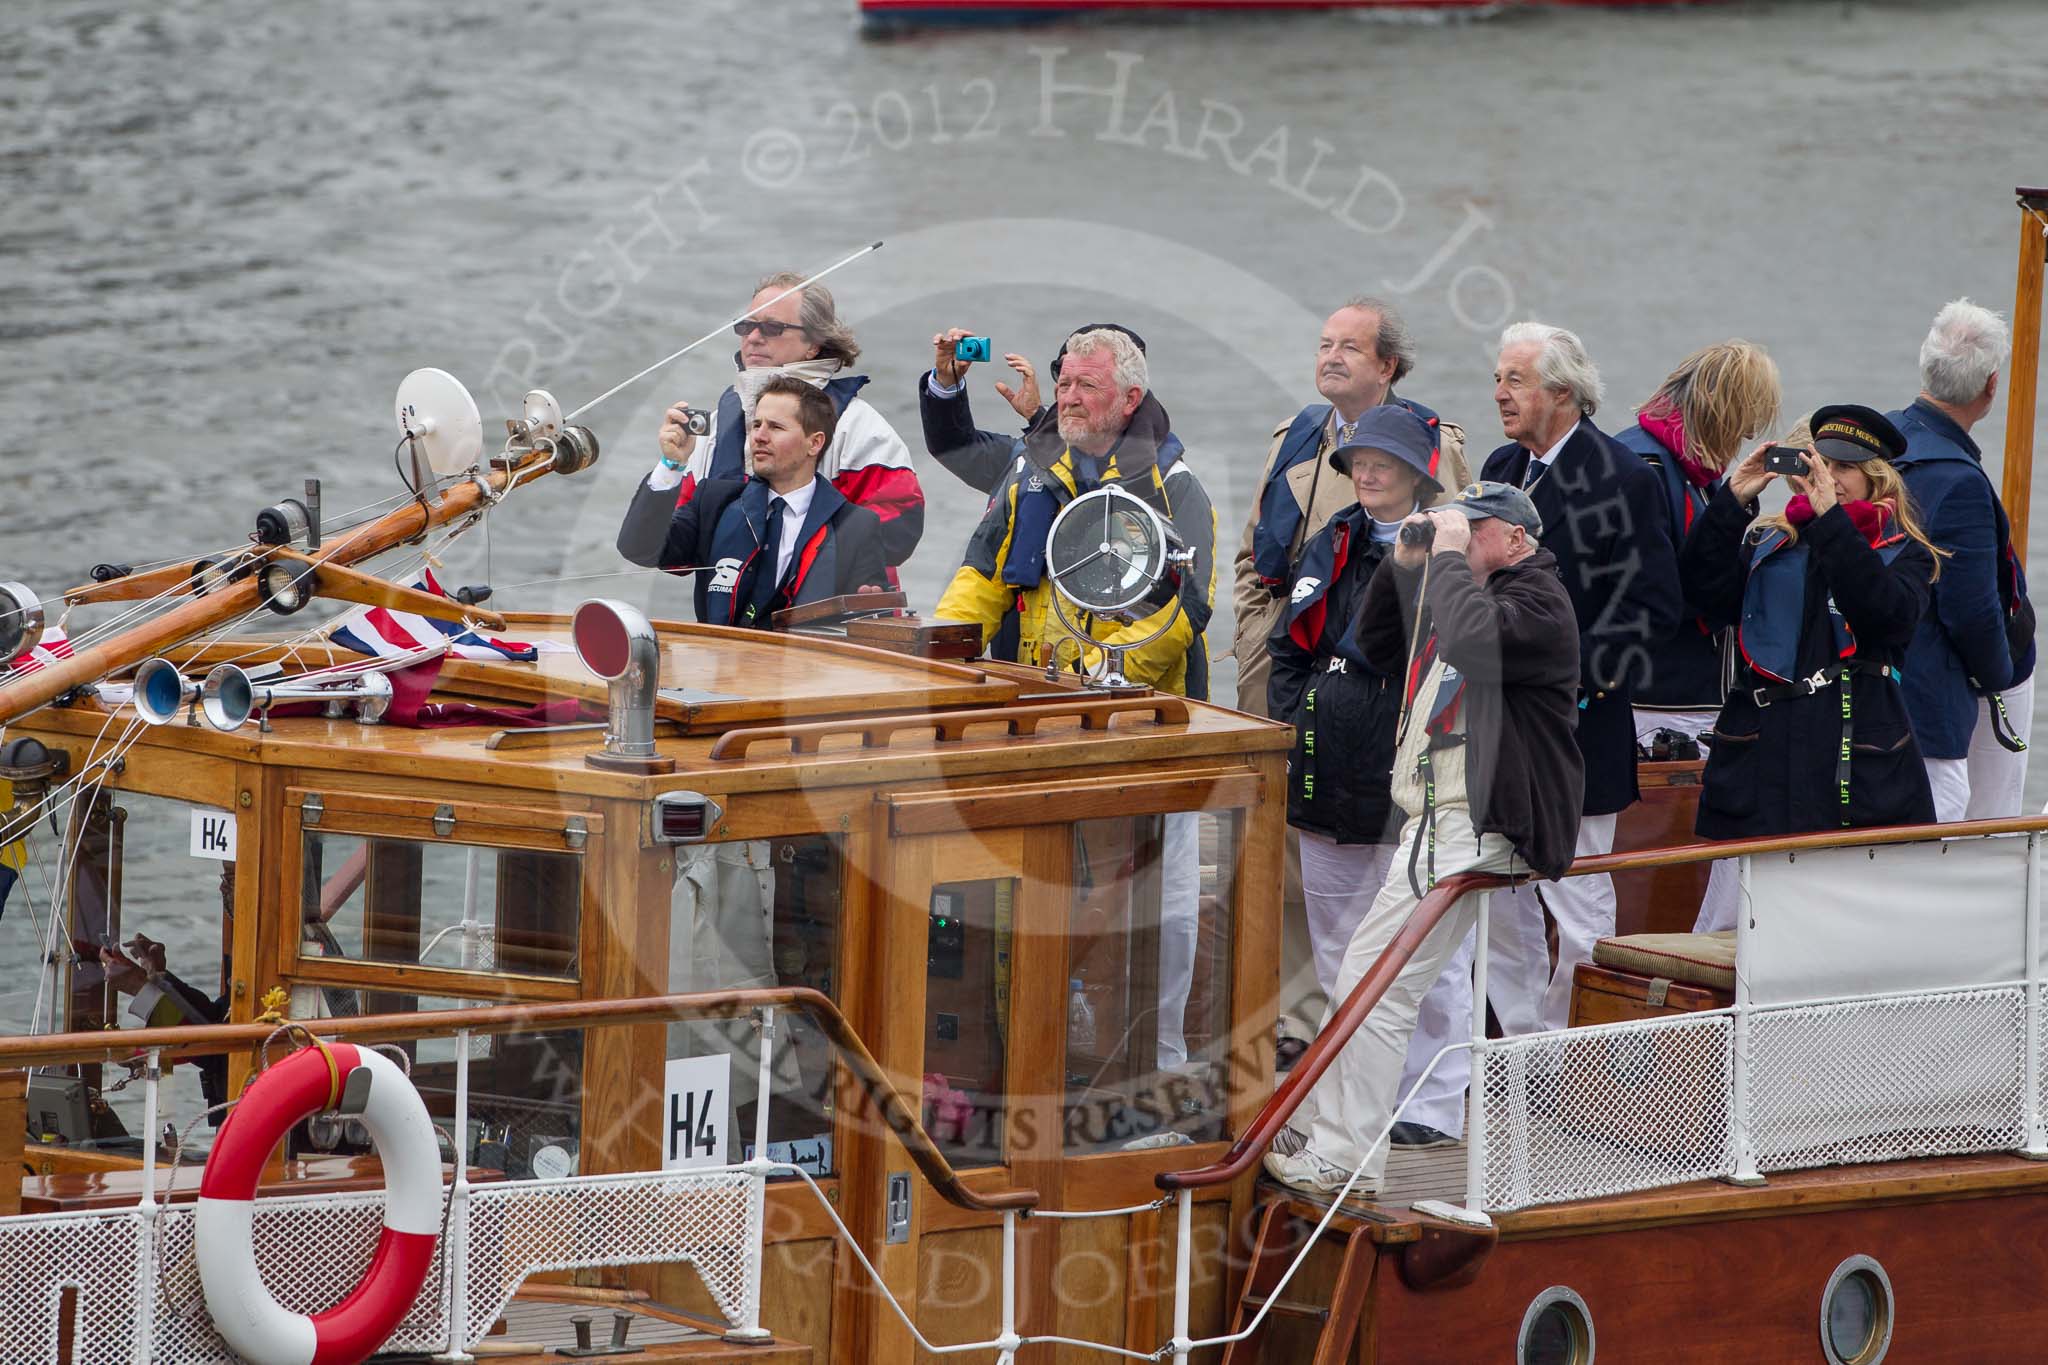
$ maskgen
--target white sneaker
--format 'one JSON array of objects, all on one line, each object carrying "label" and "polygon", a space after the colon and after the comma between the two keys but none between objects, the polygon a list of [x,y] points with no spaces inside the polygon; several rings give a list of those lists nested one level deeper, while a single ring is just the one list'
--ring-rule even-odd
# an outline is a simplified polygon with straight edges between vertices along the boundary
[{"label": "white sneaker", "polygon": [[1128,1152],[1161,1149],[1193,1144],[1193,1138],[1175,1129],[1168,1128],[1124,1142],[1120,1150]]},{"label": "white sneaker", "polygon": [[1270,1150],[1285,1156],[1293,1156],[1305,1149],[1308,1144],[1308,1135],[1293,1126],[1284,1126],[1272,1141]]},{"label": "white sneaker", "polygon": [[[1305,1148],[1292,1156],[1273,1151],[1264,1158],[1264,1168],[1274,1179],[1293,1189],[1317,1195],[1331,1195],[1344,1187],[1351,1173],[1324,1160]],[[1351,1191],[1353,1197],[1369,1198],[1376,1194],[1377,1190],[1356,1184]]]}]

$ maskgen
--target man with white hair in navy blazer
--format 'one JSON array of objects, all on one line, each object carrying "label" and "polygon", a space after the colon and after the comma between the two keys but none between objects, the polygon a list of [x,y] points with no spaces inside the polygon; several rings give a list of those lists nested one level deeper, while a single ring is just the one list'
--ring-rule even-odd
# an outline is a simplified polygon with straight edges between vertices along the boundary
[{"label": "man with white hair in navy blazer", "polygon": [[[1633,693],[1649,679],[1650,645],[1674,633],[1682,618],[1682,601],[1676,558],[1657,476],[1643,460],[1601,432],[1592,420],[1604,393],[1599,371],[1575,333],[1540,322],[1508,326],[1501,337],[1494,396],[1508,443],[1487,457],[1481,477],[1526,489],[1544,523],[1543,545],[1555,554],[1561,579],[1572,600],[1580,633],[1581,670],[1576,736],[1585,765],[1585,794],[1576,852],[1581,857],[1612,852],[1618,813],[1639,799]],[[1557,927],[1557,964],[1498,963],[1512,978],[1501,984],[1506,994],[1535,993],[1527,1015],[1513,1005],[1500,1022],[1511,1034],[1566,1026],[1574,968],[1590,958],[1593,941],[1615,932],[1615,897],[1609,876],[1567,878],[1538,892],[1530,886],[1497,895],[1495,913],[1541,915],[1546,908]]]}]

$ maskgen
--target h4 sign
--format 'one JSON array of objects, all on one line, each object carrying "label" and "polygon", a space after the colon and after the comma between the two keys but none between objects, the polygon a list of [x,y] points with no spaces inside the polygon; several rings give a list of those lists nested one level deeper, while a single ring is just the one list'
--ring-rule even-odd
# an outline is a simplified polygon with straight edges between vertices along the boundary
[{"label": "h4 sign", "polygon": [[727,1118],[730,1101],[730,1057],[724,1053],[705,1056],[669,1059],[665,1066],[664,1102],[661,1115],[664,1170],[716,1167],[728,1164]]}]

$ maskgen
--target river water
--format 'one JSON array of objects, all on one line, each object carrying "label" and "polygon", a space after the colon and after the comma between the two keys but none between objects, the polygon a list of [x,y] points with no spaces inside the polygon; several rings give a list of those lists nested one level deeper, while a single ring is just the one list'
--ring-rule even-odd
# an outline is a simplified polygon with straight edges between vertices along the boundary
[{"label": "river water", "polygon": [[[444,367],[476,393],[488,431],[535,385],[575,407],[731,315],[766,271],[816,268],[875,238],[888,244],[833,280],[864,347],[870,399],[918,447],[914,386],[938,328],[965,325],[1042,363],[1074,324],[1114,318],[1146,336],[1155,387],[1218,504],[1226,566],[1272,429],[1307,400],[1319,321],[1343,295],[1381,293],[1405,309],[1423,356],[1405,391],[1465,425],[1477,453],[1500,443],[1488,378],[1500,324],[1530,315],[1576,328],[1606,372],[1611,430],[1687,350],[1735,334],[1768,344],[1784,370],[1790,415],[1836,400],[1900,407],[1915,392],[1917,345],[1937,307],[1958,295],[2009,308],[2016,233],[2011,187],[2046,180],[2048,6],[2017,0],[1735,3],[1661,12],[1532,11],[1436,22],[1341,14],[1062,25],[863,39],[850,0],[616,0],[601,6],[182,0],[143,4],[11,2],[0,16],[0,574],[54,593],[100,561],[186,557],[243,539],[257,509],[319,475],[331,513],[394,494],[392,392],[413,367]],[[686,615],[675,581],[622,575],[611,537],[667,401],[713,398],[730,375],[730,345],[719,339],[591,412],[607,457],[579,480],[544,480],[450,552],[444,582],[494,581],[504,606],[566,610],[594,590]],[[917,606],[937,599],[982,501],[919,453],[930,513],[906,583]],[[188,902],[211,914],[209,881],[184,860],[182,827],[151,841]],[[27,914],[0,919],[0,955],[17,987],[35,955]],[[982,372],[972,391],[985,426],[1008,418]],[[2005,444],[2001,412],[1977,432],[1995,467]],[[26,996],[0,997],[0,1027],[22,1026]],[[1211,645],[1227,648],[1227,589]]]}]

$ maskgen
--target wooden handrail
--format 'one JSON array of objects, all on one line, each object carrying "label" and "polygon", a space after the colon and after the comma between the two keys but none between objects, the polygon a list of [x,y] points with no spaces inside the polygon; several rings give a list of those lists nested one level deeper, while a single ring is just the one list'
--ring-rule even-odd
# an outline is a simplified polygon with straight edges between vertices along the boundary
[{"label": "wooden handrail", "polygon": [[[605,1001],[557,1002],[303,1021],[318,1037],[362,1043],[393,1042],[468,1033],[495,1034],[683,1019],[732,1018],[766,1006],[797,1011],[812,1019],[833,1043],[915,1165],[938,1194],[956,1207],[977,1212],[1030,1211],[1040,1202],[1036,1190],[1014,1187],[979,1192],[965,1184],[921,1125],[920,1113],[908,1104],[831,999],[810,988],[781,988],[657,996]],[[276,1025],[252,1023],[76,1032],[50,1035],[0,1037],[0,1068],[12,1069],[72,1062],[114,1063],[155,1048],[168,1059],[255,1049],[278,1030]]]},{"label": "wooden handrail", "polygon": [[929,731],[941,742],[961,740],[970,725],[1003,724],[1009,736],[1032,735],[1047,720],[1080,718],[1084,730],[1108,729],[1115,715],[1147,712],[1160,725],[1186,725],[1187,703],[1180,697],[1157,694],[1138,698],[1081,699],[1040,706],[977,709],[952,712],[837,720],[802,724],[735,729],[719,737],[707,755],[713,761],[742,761],[755,744],[778,742],[791,744],[791,754],[817,753],[826,738],[857,734],[863,749],[887,746],[890,737],[908,731]]},{"label": "wooden handrail", "polygon": [[1172,1192],[1224,1184],[1242,1175],[1258,1161],[1361,1024],[1368,1017],[1420,945],[1458,899],[1470,892],[1508,885],[1511,879],[1486,873],[1462,872],[1445,877],[1425,895],[1391,942],[1347,996],[1243,1134],[1236,1139],[1221,1159],[1207,1166],[1189,1170],[1160,1172],[1154,1179],[1159,1188]]},{"label": "wooden handrail", "polygon": [[[1470,872],[1447,876],[1424,897],[1392,941],[1313,1040],[1246,1130],[1218,1161],[1202,1168],[1159,1173],[1155,1183],[1163,1190],[1195,1189],[1226,1183],[1244,1174],[1259,1159],[1408,963],[1419,946],[1456,901],[1465,894],[1509,886],[1514,878]],[[1678,865],[1758,854],[1924,842],[1951,838],[2048,832],[2048,815],[1940,824],[1878,827],[1702,843],[1577,859],[1564,874],[1569,877]]]}]

